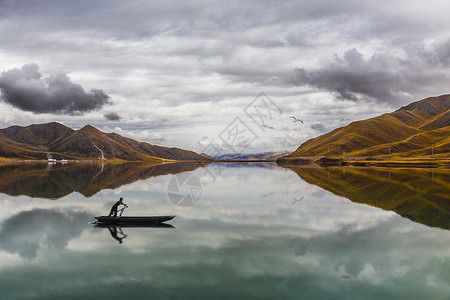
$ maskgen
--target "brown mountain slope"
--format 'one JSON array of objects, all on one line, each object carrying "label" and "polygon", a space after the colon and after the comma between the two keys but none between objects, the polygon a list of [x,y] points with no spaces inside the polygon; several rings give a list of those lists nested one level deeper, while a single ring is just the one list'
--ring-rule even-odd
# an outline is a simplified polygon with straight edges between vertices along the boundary
[{"label": "brown mountain slope", "polygon": [[175,148],[169,148],[152,145],[140,142],[112,133],[104,133],[92,126],[88,125],[79,130],[74,130],[66,126],[59,123],[54,122],[46,124],[32,125],[26,127],[14,126],[0,130],[0,157],[8,158],[31,159],[46,159],[50,157],[58,159],[117,159],[133,161],[152,161],[156,163],[165,160],[197,160],[208,161],[209,159],[194,152]]},{"label": "brown mountain slope", "polygon": [[342,196],[354,202],[366,204],[395,212],[402,216],[414,221],[430,226],[450,229],[450,204],[449,200],[450,186],[448,179],[450,175],[450,169],[404,169],[396,168],[392,169],[380,168],[305,168],[293,166],[288,167],[306,182],[316,185],[337,195]]},{"label": "brown mountain slope", "polygon": [[450,152],[450,95],[436,96],[412,103],[397,110],[397,111],[362,121],[357,121],[305,142],[295,151],[286,157],[318,156],[342,156],[346,157],[355,156],[419,157],[434,154],[435,157],[447,157]]},{"label": "brown mountain slope", "polygon": [[149,156],[134,149],[126,145],[121,144],[111,139],[104,133],[89,125],[88,125],[76,131],[64,138],[54,141],[50,146],[53,151],[59,153],[64,153],[74,157],[81,154],[85,157],[95,159],[120,159],[133,161],[136,160],[159,160],[158,158]]},{"label": "brown mountain slope", "polygon": [[71,134],[74,130],[66,126],[56,122],[45,124],[41,124],[33,125],[25,127],[17,126],[12,126],[2,130],[1,131],[5,136],[16,142],[21,143],[32,146],[37,146],[38,148],[42,146],[46,146],[57,138]]},{"label": "brown mountain slope", "polygon": [[52,123],[27,126],[28,127],[13,126],[0,130],[0,156],[11,158],[32,158],[36,157],[47,158],[48,155],[43,155],[42,152],[49,152],[48,145],[53,140],[71,133],[73,129],[58,123],[54,122]]}]

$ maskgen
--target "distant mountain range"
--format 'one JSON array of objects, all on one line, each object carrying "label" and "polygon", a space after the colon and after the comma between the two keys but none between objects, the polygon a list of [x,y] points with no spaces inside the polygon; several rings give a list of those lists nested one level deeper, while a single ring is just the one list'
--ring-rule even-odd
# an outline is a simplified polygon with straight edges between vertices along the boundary
[{"label": "distant mountain range", "polygon": [[117,159],[131,161],[150,161],[157,163],[167,160],[182,160],[209,161],[210,159],[194,152],[180,149],[157,146],[127,138],[115,133],[104,133],[92,126],[88,125],[78,130],[74,130],[62,124],[53,121],[52,123],[32,125],[26,127],[14,126],[0,130],[0,158],[7,159],[106,159]]},{"label": "distant mountain range", "polygon": [[250,154],[226,154],[215,157],[215,159],[220,160],[243,160],[247,161],[255,160],[262,161],[260,160],[269,161],[274,161],[278,158],[282,156],[284,156],[290,153],[290,151],[280,151],[278,152],[269,152]]},{"label": "distant mountain range", "polygon": [[319,156],[339,156],[343,157],[372,156],[391,158],[402,157],[427,157],[431,156],[439,158],[448,157],[450,153],[450,94],[437,97],[432,97],[412,103],[399,109],[394,112],[381,115],[370,119],[354,122],[344,127],[339,128],[316,138],[311,139],[302,144],[297,150],[284,158],[288,158]]}]

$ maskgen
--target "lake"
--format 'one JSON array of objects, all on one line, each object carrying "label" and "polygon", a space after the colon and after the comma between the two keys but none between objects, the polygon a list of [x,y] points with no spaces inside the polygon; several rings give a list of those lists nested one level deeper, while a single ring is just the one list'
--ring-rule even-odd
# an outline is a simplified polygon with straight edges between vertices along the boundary
[{"label": "lake", "polygon": [[[0,166],[0,299],[448,299],[450,294],[449,169],[327,168],[280,167],[273,163],[254,163],[176,164],[153,166],[135,163],[121,164],[13,164]],[[126,227],[100,228],[91,223],[95,216],[107,214],[111,206],[120,196],[128,206],[123,215],[176,215],[169,226],[140,228]]]}]

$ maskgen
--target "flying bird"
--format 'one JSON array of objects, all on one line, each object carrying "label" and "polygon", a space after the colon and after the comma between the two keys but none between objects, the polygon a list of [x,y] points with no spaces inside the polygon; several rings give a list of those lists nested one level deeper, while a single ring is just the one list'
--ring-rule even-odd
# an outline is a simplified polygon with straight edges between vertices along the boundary
[{"label": "flying bird", "polygon": [[304,197],[303,196],[299,199],[295,198],[293,198],[294,201],[290,204],[294,204],[302,200],[303,200]]},{"label": "flying bird", "polygon": [[293,116],[290,116],[291,119],[292,117],[294,122],[298,122],[298,121],[302,123],[303,124],[305,123],[301,120]]}]

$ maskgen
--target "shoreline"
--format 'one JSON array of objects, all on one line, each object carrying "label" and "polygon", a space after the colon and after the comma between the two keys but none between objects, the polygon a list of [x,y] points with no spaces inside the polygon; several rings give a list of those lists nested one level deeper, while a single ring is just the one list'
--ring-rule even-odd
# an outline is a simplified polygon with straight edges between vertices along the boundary
[{"label": "shoreline", "polygon": [[450,168],[450,158],[393,158],[371,157],[336,157],[317,156],[313,157],[282,157],[277,160],[277,164],[281,166],[296,165],[317,165],[325,167],[330,166],[341,166],[364,167],[400,167],[423,168]]},{"label": "shoreline", "polygon": [[163,159],[160,161],[144,160],[140,161],[134,160],[109,159],[83,159],[59,160],[52,161],[46,160],[21,159],[0,159],[0,164],[15,163],[42,163],[54,165],[58,164],[59,165],[63,165],[75,163],[88,163],[111,164],[134,163],[142,163],[156,165],[176,163],[210,163],[209,161],[191,160],[177,160]]},{"label": "shoreline", "polygon": [[320,167],[335,166],[368,167],[395,167],[426,168],[450,168],[450,158],[400,158],[362,157],[337,157],[313,156],[311,157],[282,157],[275,160],[217,160],[206,161],[196,160],[163,160],[159,162],[151,161],[137,161],[114,159],[88,159],[58,160],[54,161],[44,160],[22,159],[10,159],[0,158],[0,164],[21,163],[44,163],[52,165],[64,165],[74,163],[120,164],[125,163],[143,163],[155,165],[178,163],[197,163],[201,164],[218,163],[275,163],[280,166],[311,166]]}]

